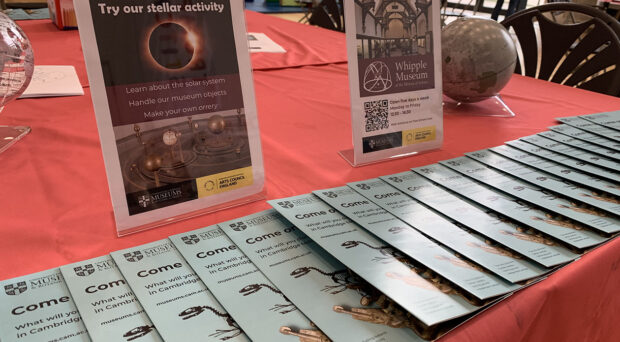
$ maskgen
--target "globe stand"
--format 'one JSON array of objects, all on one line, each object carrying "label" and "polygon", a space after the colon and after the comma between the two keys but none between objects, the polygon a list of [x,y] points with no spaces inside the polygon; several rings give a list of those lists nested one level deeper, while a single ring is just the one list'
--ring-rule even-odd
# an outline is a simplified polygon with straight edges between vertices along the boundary
[{"label": "globe stand", "polygon": [[31,131],[30,127],[26,126],[0,126],[0,153],[4,152],[21,139],[25,136]]},{"label": "globe stand", "polygon": [[445,96],[444,97],[444,114],[467,116],[479,116],[502,117],[514,117],[515,113],[506,105],[499,95],[496,95],[482,101],[472,103],[458,102]]}]

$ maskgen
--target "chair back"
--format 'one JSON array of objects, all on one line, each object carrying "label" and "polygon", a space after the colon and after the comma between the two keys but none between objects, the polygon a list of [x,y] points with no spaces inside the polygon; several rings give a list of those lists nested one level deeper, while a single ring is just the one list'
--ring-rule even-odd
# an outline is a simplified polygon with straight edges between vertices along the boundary
[{"label": "chair back", "polygon": [[[574,3],[550,3],[517,12],[505,19],[502,23],[508,30],[513,29],[516,36],[519,59],[515,72],[540,79],[615,96],[620,96],[620,24],[616,19],[597,9]],[[561,23],[554,20],[559,12],[575,13],[587,19],[576,23]]]},{"label": "chair back", "polygon": [[308,22],[312,25],[316,25],[328,29],[344,32],[344,23],[342,19],[343,10],[342,5],[342,0],[323,0],[318,6],[314,7],[310,18]]}]

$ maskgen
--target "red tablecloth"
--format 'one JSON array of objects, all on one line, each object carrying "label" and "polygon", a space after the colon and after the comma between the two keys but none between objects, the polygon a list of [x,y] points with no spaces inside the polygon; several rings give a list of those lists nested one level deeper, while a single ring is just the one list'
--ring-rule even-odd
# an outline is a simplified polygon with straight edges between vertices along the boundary
[{"label": "red tablecloth", "polygon": [[[276,36],[289,52],[285,55],[265,54],[252,60],[257,63],[280,66],[254,72],[266,174],[266,192],[269,200],[388,174],[462,155],[466,152],[501,144],[505,141],[545,130],[557,117],[620,109],[620,99],[592,93],[515,75],[503,92],[503,98],[517,115],[514,119],[445,115],[445,141],[442,149],[413,157],[376,164],[360,168],[351,168],[336,152],[351,146],[351,134],[346,64],[322,64],[328,57],[313,59],[292,50],[303,45],[302,51],[323,51],[304,43],[322,41],[320,36],[331,37],[331,32],[248,13],[249,29],[273,34],[288,26],[303,34]],[[263,201],[206,215],[123,238],[117,238],[89,89],[85,88],[86,96],[74,97],[18,100],[8,105],[0,116],[0,124],[31,125],[33,132],[0,156],[0,279],[6,279],[90,258],[267,209],[268,205]],[[616,322],[620,309],[620,296],[616,295],[620,282],[620,240],[616,240],[585,255],[579,260],[535,285],[519,292],[483,313],[441,340],[450,342],[479,341],[620,341],[620,328]],[[77,31],[57,32],[47,21],[20,22],[33,42],[38,64],[74,64],[84,85],[87,81]],[[296,69],[281,67],[310,64]],[[345,53],[332,51],[332,56]]]}]

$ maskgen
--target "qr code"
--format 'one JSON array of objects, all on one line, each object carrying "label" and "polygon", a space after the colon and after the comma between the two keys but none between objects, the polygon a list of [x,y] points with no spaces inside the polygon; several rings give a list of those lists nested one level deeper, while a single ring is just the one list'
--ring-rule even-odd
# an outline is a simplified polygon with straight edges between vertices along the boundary
[{"label": "qr code", "polygon": [[389,123],[388,100],[380,100],[374,101],[365,102],[364,106],[366,125],[366,132],[369,132],[389,128]]}]

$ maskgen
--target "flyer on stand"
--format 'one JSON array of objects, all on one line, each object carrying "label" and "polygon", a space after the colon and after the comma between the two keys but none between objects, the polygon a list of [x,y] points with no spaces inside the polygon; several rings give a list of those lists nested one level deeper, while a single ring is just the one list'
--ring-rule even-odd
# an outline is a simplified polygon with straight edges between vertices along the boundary
[{"label": "flyer on stand", "polygon": [[479,183],[456,172],[440,164],[435,164],[413,169],[417,173],[464,197],[511,219],[521,223],[575,248],[580,249],[592,247],[604,242],[608,239],[580,224],[559,217],[551,212],[542,210],[512,196],[494,190],[489,186]]},{"label": "flyer on stand", "polygon": [[567,263],[579,256],[573,253],[564,247],[551,245],[545,240],[534,235],[520,232],[516,224],[501,219],[484,208],[467,200],[451,194],[418,175],[410,171],[383,177],[382,179],[409,195],[465,226],[482,234],[510,249],[548,268]]},{"label": "flyer on stand", "polygon": [[0,282],[0,340],[4,342],[14,341],[25,342],[55,341],[82,342],[87,342],[91,341],[85,326],[62,276],[60,270],[56,268]]},{"label": "flyer on stand", "polygon": [[[459,227],[448,219],[423,205],[419,202],[380,179],[376,178],[364,181],[349,183],[350,187],[356,191],[424,234],[441,243],[490,271],[507,280],[514,283],[523,281],[537,277],[546,273],[546,269],[533,262],[523,258],[519,255],[487,243],[488,239],[483,236],[469,232]],[[404,229],[392,229],[387,230],[396,235],[408,235],[411,231]]]},{"label": "flyer on stand", "polygon": [[290,337],[279,332],[282,326],[308,329],[312,328],[309,321],[285,295],[261,273],[248,257],[229,239],[219,227],[216,225],[197,230],[172,236],[170,239],[209,289],[217,298],[221,305],[232,315],[243,330],[253,341],[292,342]]},{"label": "flyer on stand", "polygon": [[217,300],[188,264],[169,239],[164,239],[147,244],[110,253],[115,262],[162,337],[165,341],[194,341],[198,335],[202,341],[217,342],[215,341],[249,342],[248,338],[230,315],[221,306]]},{"label": "flyer on stand", "polygon": [[[389,317],[381,314],[375,305],[364,305],[365,301],[372,298],[373,290],[357,276],[274,210],[270,209],[265,211],[219,224],[222,229],[267,277],[321,330],[296,327],[285,327],[284,331],[307,337],[307,341],[321,341],[322,331],[334,342],[348,342],[383,341],[388,342],[423,341],[409,328],[394,328],[387,325],[390,321]],[[294,328],[303,328],[298,331]]]},{"label": "flyer on stand", "polygon": [[118,233],[122,235],[232,205],[258,199],[262,196],[264,175],[253,85],[242,1],[216,0],[206,2],[199,0],[142,1],[122,0],[89,1],[75,2],[80,32]]},{"label": "flyer on stand", "polygon": [[445,282],[436,283],[424,277],[427,268],[417,267],[399,257],[400,253],[353,222],[313,194],[307,194],[267,202],[319,245],[366,281],[425,324],[429,326],[447,321],[476,311],[480,308],[467,300],[465,296]]},{"label": "flyer on stand", "polygon": [[506,142],[507,145],[550,160],[558,163],[581,171],[592,175],[616,182],[620,182],[620,173],[610,170],[606,168],[584,162],[584,161],[537,146],[521,140],[514,140]]},{"label": "flyer on stand", "polygon": [[159,342],[163,341],[116,265],[111,256],[108,255],[63,266],[60,269],[91,338],[95,342],[118,341],[140,339],[140,342]]},{"label": "flyer on stand", "polygon": [[[520,288],[496,276],[452,252],[413,229],[407,224],[347,186],[334,188],[314,191],[314,194],[343,214],[370,232],[400,251],[403,257],[407,256],[438,274],[481,301],[504,295]],[[405,230],[409,230],[409,234],[395,234],[394,231]]]},{"label": "flyer on stand", "polygon": [[[387,5],[383,2],[345,1],[344,6],[349,73],[353,140],[353,149],[341,152],[342,156],[354,166],[400,157],[438,148],[443,144],[443,127],[441,55],[440,0],[427,0],[414,3],[406,2]],[[408,13],[406,18],[402,18],[403,13]]]},{"label": "flyer on stand", "polygon": [[617,224],[617,219],[599,210],[593,210],[592,208],[578,204],[554,193],[527,182],[521,180],[516,177],[487,167],[483,164],[468,157],[460,157],[443,161],[440,163],[463,174],[507,193],[527,202],[529,202],[580,223],[607,234],[611,234],[620,231],[620,225]]},{"label": "flyer on stand", "polygon": [[557,132],[565,135],[592,143],[618,151],[620,151],[620,142],[609,139],[580,129],[566,124],[559,125],[551,126],[550,125],[549,129],[555,132]]}]

